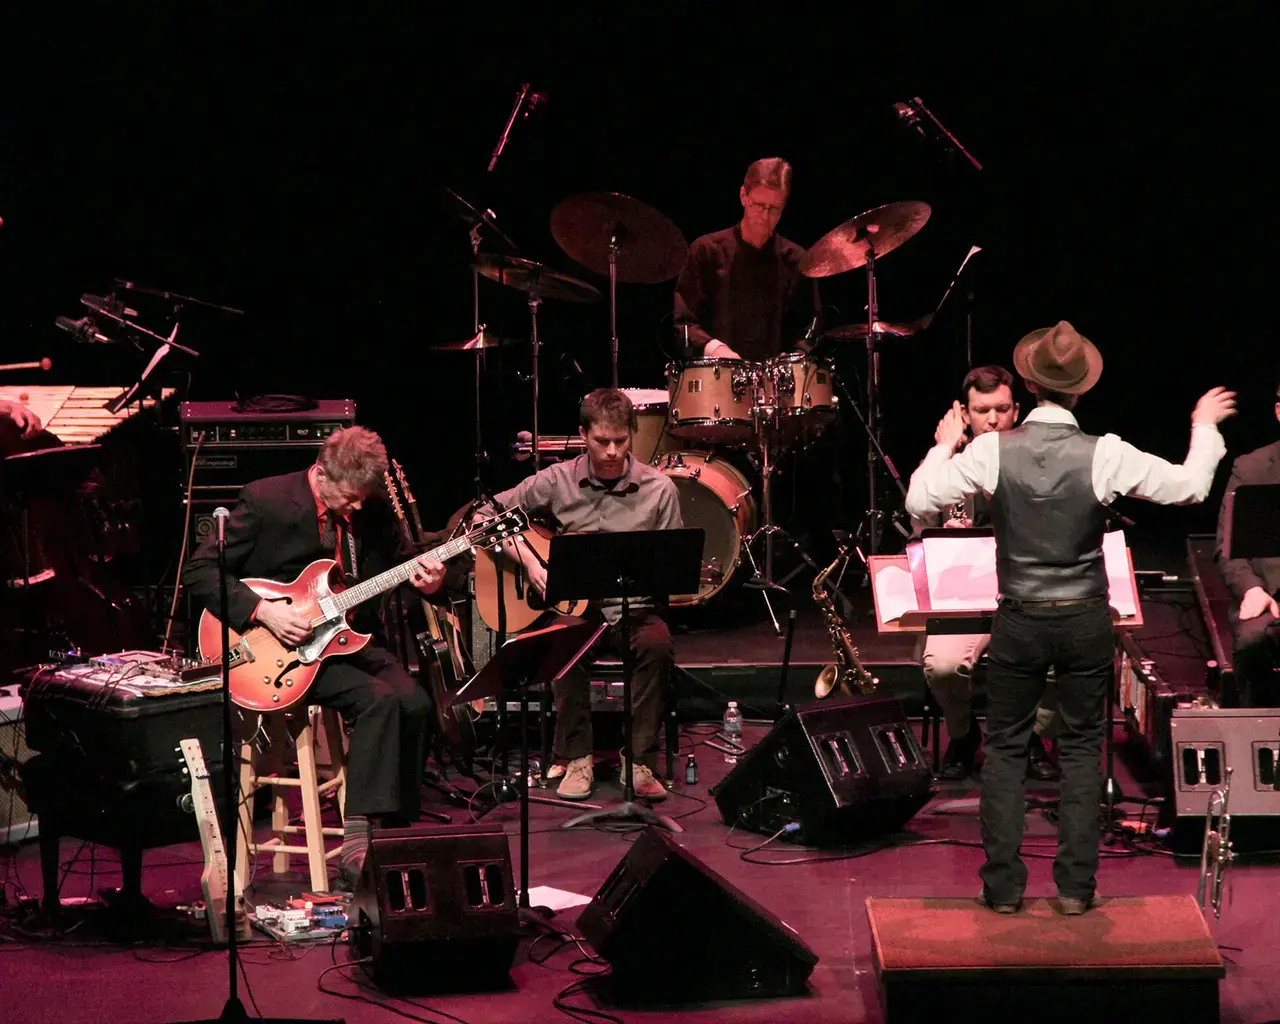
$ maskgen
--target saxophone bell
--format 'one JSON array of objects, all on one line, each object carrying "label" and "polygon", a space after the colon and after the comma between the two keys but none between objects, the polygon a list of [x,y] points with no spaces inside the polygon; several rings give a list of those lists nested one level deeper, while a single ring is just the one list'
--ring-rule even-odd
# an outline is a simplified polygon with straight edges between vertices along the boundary
[{"label": "saxophone bell", "polygon": [[843,548],[834,561],[814,578],[812,590],[812,597],[822,610],[828,631],[837,659],[836,663],[825,665],[820,671],[814,683],[815,698],[822,700],[837,690],[843,695],[852,697],[854,688],[865,695],[871,693],[880,681],[871,675],[861,663],[857,649],[852,642],[852,637],[836,609],[833,598],[825,586],[826,581],[839,565],[848,558],[847,549]]}]

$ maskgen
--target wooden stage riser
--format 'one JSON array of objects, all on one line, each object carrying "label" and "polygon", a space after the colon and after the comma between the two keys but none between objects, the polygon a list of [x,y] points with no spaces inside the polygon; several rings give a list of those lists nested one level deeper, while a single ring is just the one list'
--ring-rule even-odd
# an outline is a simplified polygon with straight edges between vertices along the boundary
[{"label": "wooden stage riser", "polygon": [[1210,1024],[1220,1019],[1218,982],[1205,980],[1176,982],[1107,981],[1030,984],[1011,979],[997,983],[927,982],[916,977],[892,983],[882,982],[881,991],[885,1024],[929,1024],[946,1019],[955,1011],[963,1009],[963,1019],[976,1020],[997,1013],[1002,1020],[1048,1024],[1082,1024],[1087,1021],[1140,1020],[1176,1022],[1180,1024]]}]

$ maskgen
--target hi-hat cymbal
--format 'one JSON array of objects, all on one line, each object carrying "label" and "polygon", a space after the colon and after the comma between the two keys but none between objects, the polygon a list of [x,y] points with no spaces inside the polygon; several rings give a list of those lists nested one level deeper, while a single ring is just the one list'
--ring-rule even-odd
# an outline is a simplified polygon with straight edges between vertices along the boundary
[{"label": "hi-hat cymbal", "polygon": [[447,342],[431,347],[432,351],[470,351],[500,347],[504,347],[529,343],[523,339],[502,337],[496,333],[483,328],[479,333],[465,339]]},{"label": "hi-hat cymbal", "polygon": [[562,274],[532,260],[495,254],[481,254],[472,264],[484,276],[497,282],[527,293],[537,294],[540,298],[585,303],[600,301],[602,295],[596,288],[575,278]]},{"label": "hi-hat cymbal", "polygon": [[609,275],[610,240],[616,240],[617,280],[628,283],[652,284],[668,280],[680,272],[688,249],[687,241],[678,227],[661,212],[627,195],[609,192],[596,192],[573,196],[561,201],[551,213],[551,232],[560,248],[578,263],[603,276]]},{"label": "hi-hat cymbal", "polygon": [[[899,338],[911,337],[928,327],[932,320],[930,315],[908,323],[877,321],[874,325],[875,335]],[[836,340],[850,340],[865,339],[869,332],[867,323],[855,323],[824,330],[820,336],[825,339]]]},{"label": "hi-hat cymbal", "polygon": [[828,277],[866,265],[868,250],[874,248],[874,257],[878,259],[908,240],[922,228],[931,215],[931,205],[920,201],[904,201],[887,205],[864,212],[831,231],[810,248],[800,262],[801,274],[810,278]]},{"label": "hi-hat cymbal", "polygon": [[495,216],[491,210],[481,211],[457,193],[446,187],[442,187],[445,203],[451,211],[465,223],[471,226],[482,225],[492,231],[509,247],[514,250],[518,249],[516,243],[498,227]]}]

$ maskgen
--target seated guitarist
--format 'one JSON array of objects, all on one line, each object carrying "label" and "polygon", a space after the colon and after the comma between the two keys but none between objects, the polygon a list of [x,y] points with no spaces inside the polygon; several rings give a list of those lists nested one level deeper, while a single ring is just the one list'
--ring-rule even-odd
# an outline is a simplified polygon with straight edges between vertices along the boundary
[{"label": "seated guitarist", "polygon": [[[244,487],[225,527],[229,626],[240,633],[256,622],[293,647],[309,634],[308,620],[284,602],[262,600],[240,579],[265,578],[290,581],[315,559],[336,558],[347,577],[368,578],[413,556],[400,538],[386,502],[369,500],[382,491],[389,459],[379,435],[359,426],[332,433],[309,469],[257,481]],[[344,843],[339,859],[339,884],[353,886],[362,866],[372,827],[412,823],[419,818],[425,738],[431,710],[430,698],[385,647],[371,643],[353,655],[325,661],[306,700],[339,711],[350,729]],[[215,536],[208,537],[190,559],[183,574],[183,585],[199,604],[217,615],[219,604],[219,575]],[[423,557],[410,582],[425,595],[439,590],[446,567]],[[381,635],[374,608],[367,604],[355,609],[353,624],[362,631]]]},{"label": "seated guitarist", "polygon": [[[682,520],[677,489],[668,476],[630,456],[636,421],[631,399],[617,389],[596,389],[585,398],[580,408],[580,432],[586,444],[586,454],[548,467],[494,498],[504,508],[522,505],[533,515],[544,513],[563,532],[617,532],[681,528]],[[666,680],[674,655],[669,629],[656,603],[630,599],[633,688],[632,744],[634,789],[638,797],[661,801],[668,794],[654,773]],[[556,757],[568,763],[557,795],[570,800],[586,800],[593,788],[593,749],[588,676],[581,666],[570,672],[557,684]],[[542,594],[545,590],[547,570],[529,546],[507,541],[506,551],[521,562],[529,584]],[[622,602],[601,602],[600,611],[612,627],[601,640],[616,645]]]}]

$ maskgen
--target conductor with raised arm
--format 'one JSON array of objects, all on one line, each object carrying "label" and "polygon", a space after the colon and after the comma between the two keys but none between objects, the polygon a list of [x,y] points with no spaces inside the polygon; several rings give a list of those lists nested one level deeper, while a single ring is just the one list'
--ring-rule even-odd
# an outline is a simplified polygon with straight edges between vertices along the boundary
[{"label": "conductor with raised arm", "polygon": [[1190,444],[1185,460],[1177,465],[1140,450],[1115,435],[1091,436],[1081,430],[1071,410],[1099,379],[1103,364],[1099,349],[1064,320],[1054,326],[1029,333],[1016,344],[1013,364],[1038,404],[1019,428],[979,435],[956,455],[966,427],[957,402],[938,424],[934,445],[912,477],[905,505],[910,515],[922,519],[979,493],[987,499],[994,528],[999,599],[989,646],[987,755],[982,774],[980,817],[986,861],[981,870],[981,903],[1001,914],[1018,912],[1027,881],[1027,866],[1018,854],[1025,826],[1024,779],[1028,749],[1049,668],[1055,669],[1062,729],[1059,739],[1061,782],[1058,850],[1053,869],[1061,914],[1078,915],[1095,906],[1102,785],[1101,753],[1106,686],[1113,685],[1113,629],[1102,546],[1106,523],[1105,506],[1121,494],[1165,504],[1186,504],[1204,501],[1226,447],[1216,426],[1235,411],[1234,393],[1216,387],[1200,398],[1192,413]]}]

